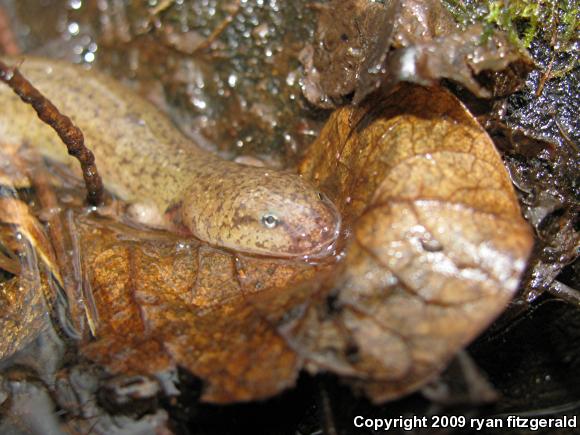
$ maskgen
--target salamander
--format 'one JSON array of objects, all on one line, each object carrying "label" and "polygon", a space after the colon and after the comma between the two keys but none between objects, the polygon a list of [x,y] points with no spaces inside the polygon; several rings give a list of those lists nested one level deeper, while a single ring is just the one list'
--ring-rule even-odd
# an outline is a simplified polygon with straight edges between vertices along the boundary
[{"label": "salamander", "polygon": [[[97,165],[107,189],[123,200],[133,204],[145,223],[170,229],[185,228],[188,233],[213,245],[237,251],[279,257],[318,256],[326,254],[339,235],[341,221],[340,214],[332,202],[311,183],[295,173],[239,164],[222,158],[206,150],[193,139],[184,135],[156,106],[113,79],[101,73],[60,61],[25,56],[19,68],[23,75],[83,131],[86,145],[94,152]],[[67,153],[65,147],[54,131],[38,119],[33,109],[18,98],[8,86],[2,85],[0,89],[0,142],[31,145],[40,150],[42,155],[74,167],[79,165]],[[3,59],[6,64],[17,64],[17,59]]]}]

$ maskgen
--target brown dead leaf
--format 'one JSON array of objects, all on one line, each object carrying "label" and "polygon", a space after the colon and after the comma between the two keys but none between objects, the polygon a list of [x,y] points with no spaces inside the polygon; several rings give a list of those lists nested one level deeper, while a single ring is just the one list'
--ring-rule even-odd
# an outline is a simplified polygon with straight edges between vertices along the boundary
[{"label": "brown dead leaf", "polygon": [[464,30],[458,28],[450,14],[439,1],[393,0],[385,5],[364,0],[334,1],[322,8],[314,43],[306,46],[301,56],[305,71],[303,86],[304,95],[312,104],[325,108],[337,107],[348,96],[353,94],[353,103],[358,104],[379,88],[387,91],[401,81],[434,86],[442,78],[450,79],[462,85],[479,97],[489,97],[493,94],[483,86],[483,81],[487,82],[494,94],[503,93],[495,88],[511,88],[507,81],[493,75],[480,82],[478,75],[483,71],[492,72],[504,71],[511,65],[518,65],[509,70],[510,81],[519,84],[519,79],[529,71],[532,63],[528,56],[508,41],[507,36],[498,30],[485,37],[483,26],[476,24]]},{"label": "brown dead leaf", "polygon": [[[6,280],[0,281],[0,361],[4,360],[23,348],[35,338],[44,330],[50,327],[50,309],[55,294],[49,286],[47,279],[39,270],[38,254],[33,248],[33,244],[25,237],[15,235],[13,230],[5,231],[6,227],[1,227],[0,242],[4,249],[18,254],[16,261],[18,275]],[[0,204],[0,211],[6,203]],[[9,204],[10,209],[14,210],[13,205]]]},{"label": "brown dead leaf", "polygon": [[396,25],[397,29],[393,38],[393,44],[396,48],[409,46],[414,44],[427,42],[439,37],[451,34],[457,30],[457,25],[449,12],[440,0],[400,0],[400,7]]},{"label": "brown dead leaf", "polygon": [[62,281],[59,270],[56,264],[54,252],[41,224],[32,213],[28,206],[17,198],[0,197],[0,224],[8,224],[16,227],[18,232],[32,244],[43,263],[45,264],[56,279],[60,282]]},{"label": "brown dead leaf", "polygon": [[239,256],[195,242],[186,243],[168,235],[160,235],[158,239],[129,237],[126,232],[113,230],[90,220],[80,219],[78,227],[83,253],[83,265],[98,314],[95,340],[84,344],[80,351],[114,373],[129,374],[140,373],[152,374],[179,365],[206,381],[202,400],[219,403],[253,400],[271,396],[292,385],[301,367],[301,361],[269,322],[246,300],[246,296],[267,290],[280,293],[289,292],[299,283],[311,278],[319,268],[303,263]]},{"label": "brown dead leaf", "polygon": [[[395,20],[399,9],[398,1],[389,2],[387,6],[379,3],[372,3],[365,0],[336,0],[319,6],[320,16],[315,38],[318,44],[307,45],[299,56],[305,68],[305,76],[303,82],[303,93],[312,104],[325,108],[332,108],[340,104],[344,97],[354,92],[359,83],[367,83],[369,75],[379,72],[391,43]],[[378,64],[378,69],[373,73]]]},{"label": "brown dead leaf", "polygon": [[[435,85],[440,79],[445,78],[460,84],[479,97],[488,98],[493,95],[506,94],[505,90],[495,90],[503,87],[514,91],[521,83],[520,79],[526,75],[532,65],[531,58],[509,42],[506,34],[498,31],[485,38],[483,25],[475,24],[460,32],[458,31],[423,42],[418,42],[405,48],[396,49],[389,55],[382,78],[377,76],[375,87],[361,88],[355,98],[357,103],[379,86],[389,87],[398,82],[403,81],[426,85]],[[509,77],[511,84],[489,73],[505,70]],[[477,76],[484,71],[489,75],[484,80]],[[490,90],[483,87],[484,81],[488,83]]]},{"label": "brown dead leaf", "polygon": [[49,307],[45,298],[52,294],[45,279],[40,281],[15,277],[8,281],[0,282],[0,361],[4,360],[28,344],[45,329],[50,327],[51,323],[49,312]]},{"label": "brown dead leaf", "polygon": [[[27,345],[45,329],[50,327],[49,307],[54,299],[55,293],[50,287],[39,263],[44,264],[56,280],[61,278],[55,262],[53,250],[42,226],[29,207],[15,196],[0,196],[0,270],[16,275],[9,279],[0,281],[0,361],[9,357]],[[6,164],[5,153],[10,147],[6,146],[0,154],[1,167],[0,172],[0,181],[4,195],[16,195],[13,184],[14,180],[27,181],[20,174],[16,167]]]},{"label": "brown dead leaf", "polygon": [[2,143],[0,151],[0,186],[5,186],[9,187],[13,190],[17,188],[24,188],[30,186],[30,182],[26,174],[26,161],[21,155],[23,147],[9,142],[7,143]]},{"label": "brown dead leaf", "polygon": [[531,232],[522,217],[509,177],[489,137],[460,103],[445,90],[407,85],[400,88],[377,106],[370,102],[365,108],[344,108],[334,113],[303,164],[303,173],[337,192],[343,214],[352,225],[352,237],[346,251],[343,270],[328,293],[327,304],[311,304],[284,325],[285,334],[298,352],[310,360],[311,371],[330,370],[355,379],[352,383],[362,389],[376,402],[392,399],[414,390],[438,374],[455,353],[468,343],[502,311],[515,291],[532,244]]}]

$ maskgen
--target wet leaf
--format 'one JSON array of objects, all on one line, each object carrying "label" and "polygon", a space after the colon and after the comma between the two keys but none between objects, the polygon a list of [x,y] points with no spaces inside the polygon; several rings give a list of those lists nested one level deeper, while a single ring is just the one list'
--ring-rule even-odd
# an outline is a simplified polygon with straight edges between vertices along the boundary
[{"label": "wet leaf", "polygon": [[18,255],[16,262],[19,274],[9,279],[0,281],[0,363],[26,346],[45,330],[51,327],[50,309],[55,293],[49,285],[45,275],[40,273],[37,254],[30,243],[21,237],[15,239],[13,233],[1,232],[0,237],[0,244],[6,247],[17,248]]},{"label": "wet leaf", "polygon": [[453,18],[440,0],[402,0],[396,24],[397,29],[394,38],[393,44],[396,48],[405,47],[417,43],[427,42],[439,37],[451,34],[457,30],[457,26]]},{"label": "wet leaf", "polygon": [[40,286],[38,282],[30,281],[22,282],[17,276],[8,281],[0,282],[0,361],[9,357],[29,343],[45,328],[49,327],[50,321],[45,300],[45,294],[51,294],[45,281]]},{"label": "wet leaf", "polygon": [[414,390],[437,374],[457,351],[471,340],[503,310],[515,291],[532,243],[531,232],[522,217],[509,177],[490,139],[460,103],[443,89],[401,86],[382,103],[369,103],[365,108],[344,108],[334,113],[308,155],[302,171],[322,184],[337,191],[343,213],[352,226],[352,237],[347,248],[342,271],[328,292],[327,304],[311,304],[285,325],[285,334],[299,351],[313,362],[311,371],[330,370],[354,378],[353,383],[378,402],[394,398]]},{"label": "wet leaf", "polygon": [[[395,50],[389,55],[382,79],[378,79],[375,87],[389,85],[400,81],[404,81],[427,85],[433,85],[443,78],[449,79],[460,84],[477,96],[488,98],[495,94],[504,94],[520,84],[520,79],[530,70],[531,62],[528,56],[510,43],[506,35],[500,32],[496,32],[484,38],[484,27],[476,23],[465,30],[441,36],[426,42],[419,42],[407,47]],[[507,70],[509,65],[515,65],[508,72],[514,85],[510,85],[492,75],[486,79],[491,89],[486,89],[483,85],[483,80],[478,75],[483,72],[494,72]],[[354,101],[360,101],[374,89],[362,87]]]},{"label": "wet leaf", "polygon": [[[486,32],[482,25],[476,24],[464,30],[458,28],[450,15],[439,1],[420,2],[413,0],[398,0],[382,4],[361,0],[333,1],[326,7],[322,7],[314,43],[305,47],[301,59],[305,69],[303,88],[304,95],[312,104],[326,108],[335,107],[353,93],[353,102],[357,104],[379,88],[387,90],[402,81],[434,86],[441,79],[445,78],[457,82],[478,96],[489,97],[515,87],[493,75],[480,81],[477,75],[483,72],[505,71],[511,65],[519,65],[508,71],[511,81],[517,83],[529,70],[531,63],[527,54],[509,42],[507,36],[501,32]],[[484,80],[491,89],[486,89],[483,85]]]},{"label": "wet leaf", "polygon": [[368,71],[383,63],[391,43],[395,20],[399,10],[399,1],[388,2],[388,7],[380,3],[371,3],[366,0],[335,1],[319,6],[320,15],[315,38],[319,43],[307,45],[300,55],[306,73],[303,82],[303,92],[308,100],[319,107],[328,108],[336,107],[346,96],[354,92],[361,83],[367,84],[368,78]]},{"label": "wet leaf", "polygon": [[20,234],[30,242],[43,262],[57,279],[62,282],[52,247],[46,235],[42,226],[25,203],[15,198],[0,197],[0,224],[8,224],[14,226]]},{"label": "wet leaf", "polygon": [[[318,268],[304,263],[238,256],[194,242],[188,244],[164,234],[155,239],[136,236],[127,241],[127,233],[117,232],[91,221],[80,221],[78,228],[83,248],[83,266],[88,272],[88,281],[98,314],[96,340],[84,344],[81,351],[87,356],[103,365],[112,372],[124,374],[141,373],[152,374],[179,365],[206,381],[202,400],[213,402],[230,402],[257,399],[273,395],[293,384],[301,365],[301,360],[265,318],[245,300],[248,295],[266,291],[279,293],[282,298],[299,283],[311,278]],[[287,308],[282,305],[279,315]]]},{"label": "wet leaf", "polygon": [[[15,197],[11,197],[15,192],[12,181],[27,181],[14,166],[3,165],[0,170],[1,193],[8,196],[0,196],[0,270],[15,275],[8,279],[4,275],[0,281],[0,361],[4,360],[23,348],[50,326],[49,308],[54,298],[55,293],[50,287],[45,274],[39,264],[43,264],[57,280],[61,277],[54,258],[54,252],[41,224],[27,205]],[[9,147],[5,146],[0,155],[0,161],[3,161],[4,153]]]}]

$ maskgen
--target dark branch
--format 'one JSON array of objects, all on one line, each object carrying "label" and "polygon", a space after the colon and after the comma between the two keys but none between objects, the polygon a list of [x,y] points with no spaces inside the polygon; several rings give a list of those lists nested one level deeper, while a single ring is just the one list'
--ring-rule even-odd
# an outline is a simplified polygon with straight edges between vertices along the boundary
[{"label": "dark branch", "polygon": [[80,129],[74,125],[70,118],[60,113],[56,107],[25,79],[16,67],[9,67],[0,60],[0,79],[11,87],[16,94],[26,103],[31,105],[35,110],[39,118],[54,129],[66,146],[69,154],[79,160],[87,190],[87,201],[93,205],[100,205],[103,201],[103,184],[98,172],[93,153],[84,145],[84,138]]}]

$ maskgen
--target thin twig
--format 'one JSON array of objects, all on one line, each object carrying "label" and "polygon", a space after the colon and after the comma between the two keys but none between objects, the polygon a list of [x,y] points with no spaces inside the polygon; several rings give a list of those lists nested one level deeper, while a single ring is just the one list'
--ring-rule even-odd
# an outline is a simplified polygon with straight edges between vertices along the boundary
[{"label": "thin twig", "polygon": [[0,79],[11,87],[16,94],[26,103],[31,105],[35,110],[39,118],[54,129],[66,146],[69,154],[79,160],[87,190],[87,201],[93,205],[101,205],[103,201],[103,186],[101,177],[99,176],[93,153],[84,145],[84,138],[81,130],[66,116],[60,113],[57,108],[32,85],[19,71],[16,67],[9,67],[0,60]]},{"label": "thin twig", "polygon": [[553,55],[551,60],[546,71],[544,71],[539,81],[538,87],[536,91],[535,96],[538,97],[542,94],[545,84],[551,77],[552,70],[555,59]]}]

